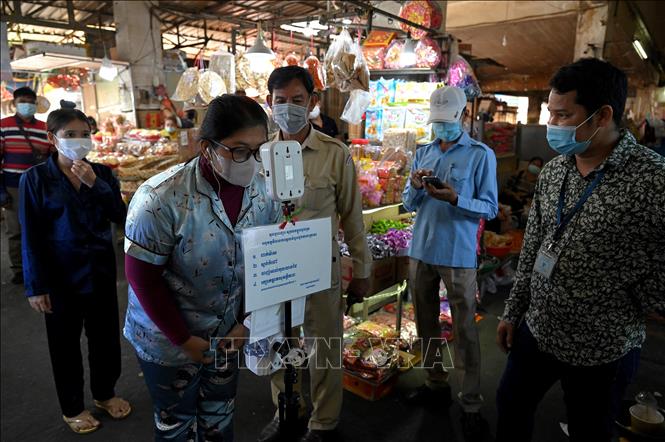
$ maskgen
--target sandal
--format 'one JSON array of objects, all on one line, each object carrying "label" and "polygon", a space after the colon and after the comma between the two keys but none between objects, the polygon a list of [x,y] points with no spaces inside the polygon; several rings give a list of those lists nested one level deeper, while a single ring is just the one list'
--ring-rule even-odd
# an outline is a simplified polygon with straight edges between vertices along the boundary
[{"label": "sandal", "polygon": [[[132,409],[130,405],[127,401],[119,397],[115,397],[105,401],[94,401],[95,406],[105,411],[114,419],[122,419],[126,417],[131,413]],[[120,411],[124,404],[127,408],[126,411]]]},{"label": "sandal", "polygon": [[69,418],[63,415],[63,420],[69,427],[72,431],[78,434],[87,434],[95,431],[100,428],[101,423],[94,418],[88,410],[84,410],[84,411],[75,417]]}]

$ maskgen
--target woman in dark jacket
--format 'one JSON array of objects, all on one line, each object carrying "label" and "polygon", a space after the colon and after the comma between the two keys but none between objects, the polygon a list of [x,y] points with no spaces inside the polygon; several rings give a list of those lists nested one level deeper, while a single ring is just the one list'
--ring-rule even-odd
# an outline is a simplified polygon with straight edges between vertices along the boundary
[{"label": "woman in dark jacket", "polygon": [[47,122],[47,137],[58,150],[44,163],[33,167],[21,177],[19,217],[22,231],[22,248],[26,294],[32,308],[45,315],[49,349],[55,383],[64,420],[75,433],[89,433],[99,428],[100,424],[84,406],[84,377],[80,338],[84,326],[88,342],[91,388],[95,405],[117,419],[126,417],[132,411],[128,402],[115,396],[114,388],[121,372],[121,360],[115,260],[110,223],[124,223],[126,208],[120,194],[118,183],[107,166],[91,163],[84,159],[92,146],[90,136],[91,128],[86,116],[78,110],[65,108],[50,113]]}]

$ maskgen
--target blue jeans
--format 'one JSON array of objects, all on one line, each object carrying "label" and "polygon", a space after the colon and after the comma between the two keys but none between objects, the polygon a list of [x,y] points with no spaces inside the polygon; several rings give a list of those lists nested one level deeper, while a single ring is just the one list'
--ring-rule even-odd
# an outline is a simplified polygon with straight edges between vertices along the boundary
[{"label": "blue jeans", "polygon": [[147,362],[138,358],[153,403],[155,440],[186,442],[192,441],[229,442],[233,440],[233,416],[238,374],[238,357],[228,359],[228,364],[224,369],[218,358],[217,369],[214,363],[204,365],[193,362],[179,367],[169,367]]},{"label": "blue jeans", "polygon": [[531,440],[534,423],[534,415],[537,405],[555,382],[561,381],[567,413],[570,442],[608,441],[612,439],[615,418],[625,391],[637,370],[640,354],[640,348],[633,349],[620,359],[606,364],[595,366],[574,366],[560,361],[552,355],[539,350],[535,339],[526,324],[522,323],[516,330],[511,351],[508,356],[507,364],[497,392],[497,408],[498,416],[496,441],[522,442]]}]

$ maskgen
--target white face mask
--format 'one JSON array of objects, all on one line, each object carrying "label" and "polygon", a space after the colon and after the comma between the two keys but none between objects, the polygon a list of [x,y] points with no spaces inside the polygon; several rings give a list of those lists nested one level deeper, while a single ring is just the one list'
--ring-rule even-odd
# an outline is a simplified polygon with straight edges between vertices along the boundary
[{"label": "white face mask", "polygon": [[312,120],[317,119],[320,115],[320,108],[317,104],[309,114],[309,119]]},{"label": "white face mask", "polygon": [[244,187],[248,187],[251,183],[258,169],[258,163],[253,156],[243,163],[238,163],[229,158],[222,157],[209,146],[209,150],[211,153],[211,165],[214,171],[227,181],[232,184]]},{"label": "white face mask", "polygon": [[92,140],[89,138],[60,138],[56,136],[55,138],[57,142],[56,146],[58,151],[67,158],[73,161],[83,159],[92,149]]}]

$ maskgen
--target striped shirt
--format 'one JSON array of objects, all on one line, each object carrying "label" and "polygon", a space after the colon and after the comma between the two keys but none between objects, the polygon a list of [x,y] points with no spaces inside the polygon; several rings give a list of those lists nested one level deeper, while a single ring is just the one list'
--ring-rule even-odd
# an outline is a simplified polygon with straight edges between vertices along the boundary
[{"label": "striped shirt", "polygon": [[10,116],[0,120],[0,154],[2,165],[1,169],[4,186],[9,187],[18,187],[21,174],[36,164],[35,158],[30,144],[25,135],[29,137],[30,141],[39,154],[43,155],[44,161],[52,149],[47,137],[47,128],[45,123],[34,118],[29,122],[22,121],[25,134],[21,131],[17,122],[17,116]]}]

